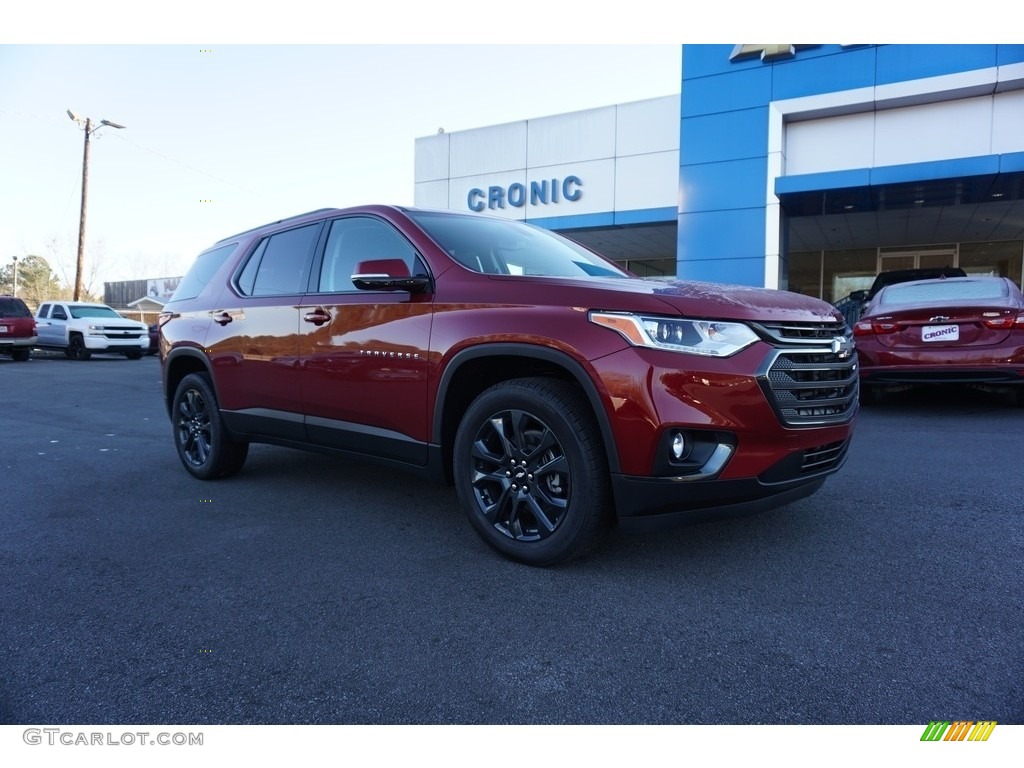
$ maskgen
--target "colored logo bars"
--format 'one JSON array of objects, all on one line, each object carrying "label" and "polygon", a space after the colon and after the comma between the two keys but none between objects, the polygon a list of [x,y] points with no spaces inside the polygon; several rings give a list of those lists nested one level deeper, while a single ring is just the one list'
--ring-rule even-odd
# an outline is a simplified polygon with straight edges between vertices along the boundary
[{"label": "colored logo bars", "polygon": [[931,721],[926,728],[920,740],[925,741],[987,741],[997,723],[996,721],[980,721],[976,722],[968,721]]}]

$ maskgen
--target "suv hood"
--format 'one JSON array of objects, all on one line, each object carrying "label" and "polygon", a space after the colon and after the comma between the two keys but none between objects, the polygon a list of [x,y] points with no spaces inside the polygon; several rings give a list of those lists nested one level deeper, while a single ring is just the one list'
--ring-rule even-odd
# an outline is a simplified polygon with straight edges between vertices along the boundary
[{"label": "suv hood", "polygon": [[819,299],[786,291],[746,286],[692,281],[671,281],[635,279],[588,278],[580,280],[561,278],[542,278],[566,286],[593,291],[589,301],[592,308],[614,311],[665,313],[670,312],[693,318],[770,322],[843,322],[842,315],[830,304]]}]

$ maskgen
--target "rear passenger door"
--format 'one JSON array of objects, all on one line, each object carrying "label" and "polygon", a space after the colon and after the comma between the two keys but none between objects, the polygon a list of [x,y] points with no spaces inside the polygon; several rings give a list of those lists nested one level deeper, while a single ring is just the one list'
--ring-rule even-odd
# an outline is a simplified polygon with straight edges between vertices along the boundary
[{"label": "rear passenger door", "polygon": [[305,297],[300,314],[300,352],[302,360],[302,392],[308,435],[312,441],[328,446],[425,465],[429,428],[427,421],[427,385],[428,351],[433,303],[433,292],[359,290],[351,279],[362,261],[390,262],[390,270],[404,269],[408,275],[427,274],[426,266],[409,240],[392,223],[364,214],[330,221],[322,257],[316,261],[310,293]]},{"label": "rear passenger door", "polygon": [[299,379],[299,312],[302,295],[307,288],[311,266],[323,223],[319,222],[268,235],[257,244],[232,281],[231,290],[222,293],[222,304],[213,310],[206,344],[222,407],[229,425],[238,432],[264,434],[301,440],[305,439]]}]

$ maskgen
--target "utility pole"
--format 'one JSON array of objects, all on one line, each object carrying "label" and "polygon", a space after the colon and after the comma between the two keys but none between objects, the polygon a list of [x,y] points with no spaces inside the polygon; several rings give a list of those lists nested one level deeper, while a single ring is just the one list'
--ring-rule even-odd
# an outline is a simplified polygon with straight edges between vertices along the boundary
[{"label": "utility pole", "polygon": [[17,298],[18,282],[18,256],[12,257],[13,261],[13,296]]},{"label": "utility pole", "polygon": [[84,253],[87,201],[88,172],[89,160],[90,138],[93,133],[105,126],[120,129],[127,127],[104,119],[100,121],[100,124],[94,127],[90,117],[83,119],[69,109],[67,113],[70,118],[84,128],[84,140],[81,200],[75,283],[73,297],[75,301],[81,300],[82,276],[84,265]]}]

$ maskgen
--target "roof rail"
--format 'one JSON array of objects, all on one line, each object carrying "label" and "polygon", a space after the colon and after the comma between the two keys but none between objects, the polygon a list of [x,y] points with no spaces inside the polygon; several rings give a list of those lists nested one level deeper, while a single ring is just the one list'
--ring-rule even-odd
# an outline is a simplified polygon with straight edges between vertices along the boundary
[{"label": "roof rail", "polygon": [[265,223],[237,233],[219,240],[214,245],[218,245],[227,241],[237,238],[268,226],[272,226],[290,221],[300,219],[312,215],[337,210],[336,208],[326,207],[283,218],[279,220]]}]

